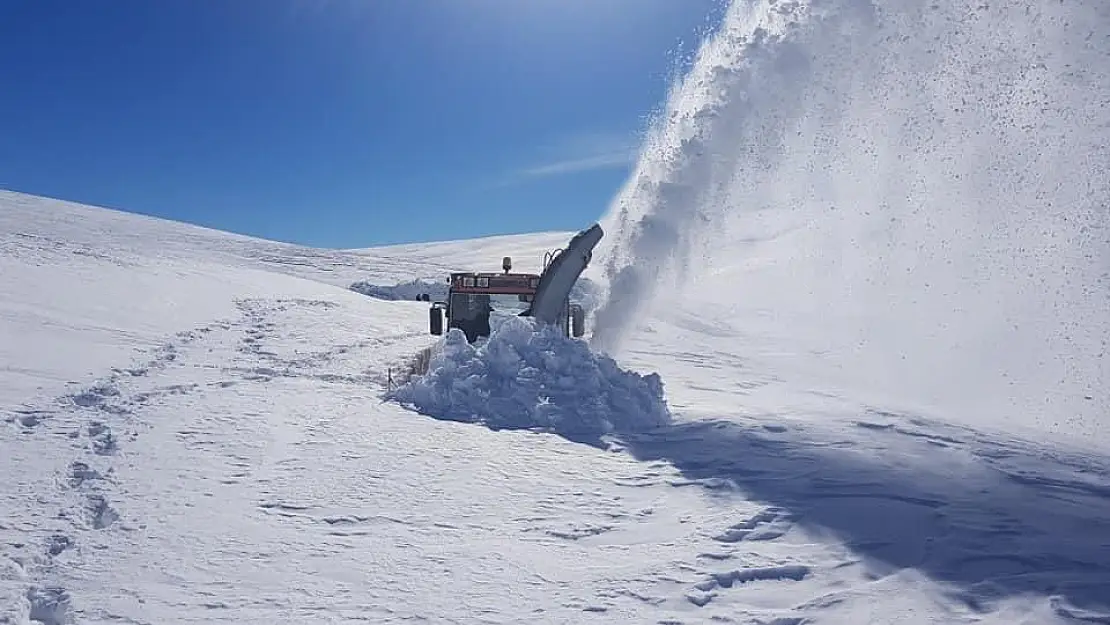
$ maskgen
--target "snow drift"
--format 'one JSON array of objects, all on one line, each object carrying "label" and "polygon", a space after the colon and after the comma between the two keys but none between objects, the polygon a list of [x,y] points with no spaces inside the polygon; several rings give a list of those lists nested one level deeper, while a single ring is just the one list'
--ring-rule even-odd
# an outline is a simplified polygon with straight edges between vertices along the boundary
[{"label": "snow drift", "polygon": [[471,346],[460,330],[452,328],[432,357],[427,374],[414,377],[390,393],[391,398],[422,413],[444,419],[480,423],[493,428],[537,428],[554,431],[572,438],[650,429],[670,422],[670,414],[664,398],[663,383],[657,374],[642,375],[621,369],[611,358],[593,353],[585,342],[568,338],[555,328],[540,326],[529,318],[509,317],[496,327],[488,339]]},{"label": "snow drift", "polygon": [[833,0],[736,2],[686,78],[677,86],[645,145],[637,168],[602,223],[609,234],[597,251],[609,296],[596,314],[594,344],[615,354],[653,300],[672,295],[693,310],[710,303],[735,327],[774,331],[780,353],[819,354],[832,386],[875,390],[968,419],[1093,435],[1110,409],[1110,358],[1110,180],[1105,173],[1110,147],[1110,5],[1102,0],[991,3]]},{"label": "snow drift", "polygon": [[393,301],[402,300],[411,301],[418,300],[422,295],[427,295],[431,301],[441,301],[446,297],[448,290],[448,285],[442,282],[428,278],[419,278],[410,281],[392,285],[378,285],[365,280],[356,282],[350,285],[349,290],[374,298]]}]

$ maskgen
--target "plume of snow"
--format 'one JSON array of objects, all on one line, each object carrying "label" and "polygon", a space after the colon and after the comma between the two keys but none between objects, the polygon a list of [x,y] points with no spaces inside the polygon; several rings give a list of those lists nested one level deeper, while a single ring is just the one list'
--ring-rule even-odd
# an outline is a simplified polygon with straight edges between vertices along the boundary
[{"label": "plume of snow", "polygon": [[[595,315],[593,345],[615,354],[652,302],[686,284],[713,289],[721,308],[734,316],[756,306],[814,332],[813,350],[838,353],[840,371],[861,371],[873,384],[906,387],[916,395],[953,402],[961,409],[1032,415],[1047,422],[1095,423],[1110,413],[1110,313],[1110,63],[1110,5],[1102,0],[984,3],[958,1],[762,0],[734,3],[718,32],[705,43],[691,72],[675,88],[642,151],[638,165],[602,223],[608,233],[597,253],[608,295]],[[764,272],[732,270],[758,251],[767,262]],[[770,248],[751,233],[768,225],[783,234]]]}]

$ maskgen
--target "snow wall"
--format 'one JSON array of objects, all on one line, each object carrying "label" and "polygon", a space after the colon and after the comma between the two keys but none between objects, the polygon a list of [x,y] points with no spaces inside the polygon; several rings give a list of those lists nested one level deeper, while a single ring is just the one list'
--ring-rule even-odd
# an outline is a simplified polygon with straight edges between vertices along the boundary
[{"label": "snow wall", "polygon": [[446,298],[448,291],[448,285],[441,280],[427,279],[416,279],[411,281],[392,285],[379,285],[366,281],[359,281],[349,285],[349,290],[374,298],[395,301],[399,300],[410,301],[416,301],[421,296],[427,293],[430,301],[441,301]]},{"label": "snow wall", "polygon": [[513,316],[503,319],[487,339],[471,345],[459,329],[450,329],[433,354],[427,374],[413,377],[390,393],[388,398],[435,418],[483,424],[494,429],[514,429],[535,428],[558,433],[574,439],[592,439],[607,433],[641,431],[670,423],[671,416],[665,401],[662,381],[657,374],[642,375],[621,369],[611,358],[592,352],[586,342],[564,336],[556,327],[537,326],[533,319]]},{"label": "snow wall", "polygon": [[736,0],[649,131],[637,167],[601,222],[607,233],[597,251],[593,273],[610,292],[594,318],[594,346],[617,355],[639,316],[661,309],[659,298],[713,293],[711,304],[742,328],[772,318],[799,354],[830,354],[824,368],[845,380],[943,408],[950,415],[1102,437],[1110,406],[1110,8],[1106,0],[974,2],[959,0]]}]

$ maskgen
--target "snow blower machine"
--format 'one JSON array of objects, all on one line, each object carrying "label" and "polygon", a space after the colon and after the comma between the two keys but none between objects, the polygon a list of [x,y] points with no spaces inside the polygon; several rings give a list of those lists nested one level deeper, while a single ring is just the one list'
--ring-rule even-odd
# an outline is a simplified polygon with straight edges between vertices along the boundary
[{"label": "snow blower machine", "polygon": [[503,257],[502,272],[455,272],[448,277],[449,289],[445,302],[433,302],[430,309],[430,334],[439,336],[450,328],[459,328],[471,343],[491,334],[491,318],[507,315],[534,317],[540,323],[559,326],[567,336],[582,337],[585,330],[584,311],[581,305],[570,301],[570,291],[592,258],[592,251],[604,234],[599,224],[595,224],[573,236],[565,249],[550,252],[545,256],[542,274],[512,273],[512,257]]},{"label": "snow blower machine", "polygon": [[[593,250],[604,234],[599,224],[595,224],[573,236],[565,249],[548,252],[545,256],[542,274],[512,272],[512,257],[503,257],[502,272],[454,272],[449,275],[446,301],[432,302],[430,309],[429,332],[439,337],[451,328],[457,328],[463,332],[468,342],[473,343],[490,335],[498,316],[531,316],[540,323],[559,327],[566,336],[581,337],[585,331],[584,309],[581,305],[570,301],[570,292],[591,259]],[[413,375],[422,375],[427,372],[435,345],[419,351],[404,369],[399,382],[403,382]],[[428,295],[421,295],[423,301],[430,301]]]}]

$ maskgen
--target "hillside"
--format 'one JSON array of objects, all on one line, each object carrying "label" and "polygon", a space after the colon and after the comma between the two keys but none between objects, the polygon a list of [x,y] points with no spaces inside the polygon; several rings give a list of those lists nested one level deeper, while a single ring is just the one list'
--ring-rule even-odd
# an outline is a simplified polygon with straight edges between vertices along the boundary
[{"label": "hillside", "polygon": [[[61,202],[4,193],[0,198],[0,350],[5,375],[0,380],[0,494],[0,623],[426,621],[435,622],[1068,623],[1109,618],[1110,470],[1097,454],[977,430],[836,393],[793,385],[789,376],[745,355],[758,345],[769,356],[776,334],[737,328],[692,306],[676,306],[647,316],[616,364],[568,345],[507,332],[494,350],[458,350],[435,370],[435,388],[453,398],[468,398],[497,369],[511,388],[539,394],[525,361],[582,376],[552,401],[564,418],[587,423],[598,414],[588,388],[615,393],[618,378],[628,406],[651,403],[636,375],[659,372],[673,424],[660,426],[629,411],[601,444],[501,420],[494,404],[467,404],[484,414],[451,414],[433,402],[420,414],[385,398],[392,370],[429,343],[424,303],[368,298],[346,289],[345,280],[371,279],[393,284],[429,273],[428,259],[542,256],[555,235],[488,240],[352,252],[313,251]],[[794,372],[807,356],[793,353]]]}]

